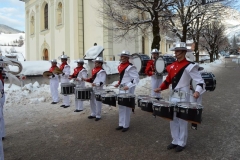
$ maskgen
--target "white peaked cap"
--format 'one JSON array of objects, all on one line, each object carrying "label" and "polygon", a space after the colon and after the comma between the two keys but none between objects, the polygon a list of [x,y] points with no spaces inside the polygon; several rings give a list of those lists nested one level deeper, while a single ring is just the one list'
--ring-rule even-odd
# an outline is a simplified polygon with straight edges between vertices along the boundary
[{"label": "white peaked cap", "polygon": [[94,60],[91,61],[96,62],[100,62],[104,63],[104,61],[102,57],[98,57]]},{"label": "white peaked cap", "polygon": [[152,49],[151,54],[155,53],[159,53],[158,49]]},{"label": "white peaked cap", "polygon": [[129,51],[127,51],[123,50],[119,55],[118,53],[118,56],[122,56],[131,57],[131,55]]},{"label": "white peaked cap", "polygon": [[78,60],[74,62],[76,63],[84,63],[84,60],[82,59],[78,59]]},{"label": "white peaked cap", "polygon": [[57,60],[55,59],[53,59],[49,62],[53,63],[57,63]]},{"label": "white peaked cap", "polygon": [[187,49],[186,44],[185,42],[177,42],[175,46],[176,47],[171,48],[170,50],[172,51],[181,50],[189,52],[193,51],[191,49]]}]

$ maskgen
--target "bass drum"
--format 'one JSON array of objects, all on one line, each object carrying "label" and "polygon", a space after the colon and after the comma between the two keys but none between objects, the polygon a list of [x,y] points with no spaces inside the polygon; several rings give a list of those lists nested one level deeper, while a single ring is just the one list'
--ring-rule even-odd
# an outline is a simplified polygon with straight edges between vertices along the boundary
[{"label": "bass drum", "polygon": [[164,58],[162,57],[158,57],[158,58],[155,62],[155,66],[156,72],[160,75],[167,75],[166,66],[167,63],[166,63]]},{"label": "bass drum", "polygon": [[155,66],[156,70],[159,75],[163,75],[164,76],[168,74],[166,68],[166,67],[176,61],[174,57],[168,56],[160,56],[156,61]]},{"label": "bass drum", "polygon": [[[207,90],[205,91],[214,91],[216,87],[216,79],[213,73],[209,72],[201,72],[201,74],[200,72],[201,76],[203,79],[206,85],[205,89]],[[196,91],[196,86],[197,86],[196,82],[193,80],[191,80],[191,85],[194,91],[195,89]]]},{"label": "bass drum", "polygon": [[135,53],[131,55],[133,56],[132,57],[131,62],[132,62],[135,67],[136,65],[137,70],[140,76],[141,75],[145,75],[145,69],[147,65],[147,63],[150,59],[150,57],[148,55]]}]

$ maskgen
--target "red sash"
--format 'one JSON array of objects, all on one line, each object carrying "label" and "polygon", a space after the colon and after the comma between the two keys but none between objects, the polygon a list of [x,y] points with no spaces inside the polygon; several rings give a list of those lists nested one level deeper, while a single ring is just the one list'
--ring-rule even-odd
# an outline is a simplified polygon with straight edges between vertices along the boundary
[{"label": "red sash", "polygon": [[121,72],[127,68],[130,64],[129,62],[125,63],[121,63],[118,67],[119,74],[121,74]]},{"label": "red sash", "polygon": [[65,66],[66,65],[68,64],[65,62],[60,65],[60,69],[62,72]]},{"label": "red sash", "polygon": [[77,77],[78,73],[83,69],[82,65],[81,67],[76,67],[74,70],[74,72],[71,77]]},{"label": "red sash", "polygon": [[58,66],[53,66],[48,70],[51,72],[55,71],[53,70]]}]

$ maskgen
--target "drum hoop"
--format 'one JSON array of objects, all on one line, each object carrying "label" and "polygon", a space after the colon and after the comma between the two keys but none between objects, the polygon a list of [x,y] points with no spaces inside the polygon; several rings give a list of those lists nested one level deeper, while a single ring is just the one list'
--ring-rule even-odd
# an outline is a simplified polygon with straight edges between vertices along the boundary
[{"label": "drum hoop", "polygon": [[[140,55],[136,54],[133,54],[132,56],[132,60],[134,65],[137,69],[138,72],[140,72],[142,68],[143,64],[143,61]],[[138,64],[134,63],[134,59],[136,59],[136,58],[140,59],[140,68],[138,68]]]},{"label": "drum hoop", "polygon": [[[162,57],[158,57],[158,58],[155,62],[154,64],[156,72],[160,74],[163,73],[163,72],[165,68],[165,62],[163,58]],[[161,62],[163,62],[163,67],[161,72],[158,71],[159,67],[158,65],[157,67],[158,63],[156,63],[160,61],[157,60],[159,59],[163,60]]]}]

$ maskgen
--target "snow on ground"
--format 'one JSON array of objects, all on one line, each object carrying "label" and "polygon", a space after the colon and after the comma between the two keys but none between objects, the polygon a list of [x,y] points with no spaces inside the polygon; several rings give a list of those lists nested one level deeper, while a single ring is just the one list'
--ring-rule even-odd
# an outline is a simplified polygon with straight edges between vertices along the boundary
[{"label": "snow on ground", "polygon": [[0,45],[6,45],[4,44],[9,45],[7,44],[12,45],[13,43],[13,41],[19,40],[19,37],[22,36],[24,40],[25,38],[25,33],[10,34],[0,33]]},{"label": "snow on ground", "polygon": [[[9,84],[5,84],[6,100],[6,106],[11,105],[17,105],[38,104],[44,102],[49,102],[49,105],[52,100],[51,99],[50,89],[49,85],[45,84],[39,85],[38,81],[33,83],[26,84],[23,88],[22,88],[13,84],[11,88],[8,88]],[[136,92],[135,90],[136,95],[142,95],[146,94],[149,95],[150,93],[150,77],[146,77],[146,78],[141,79],[139,83],[136,87]],[[204,71],[209,72],[214,72],[215,69],[222,65],[222,60],[218,60],[212,63],[208,63],[200,64],[201,67],[204,67]],[[105,89],[109,89],[115,91],[116,94],[118,94],[118,89],[117,89],[112,86],[118,82],[116,81],[111,84],[112,85],[106,86],[104,86]],[[70,97],[72,104],[73,106],[74,104],[75,98],[73,94]],[[90,86],[90,83],[86,83],[87,86]],[[87,101],[86,104],[89,104],[89,101]],[[60,92],[60,86],[59,88],[59,94]],[[61,94],[59,98],[62,98]],[[167,96],[166,94],[163,96]]]}]

